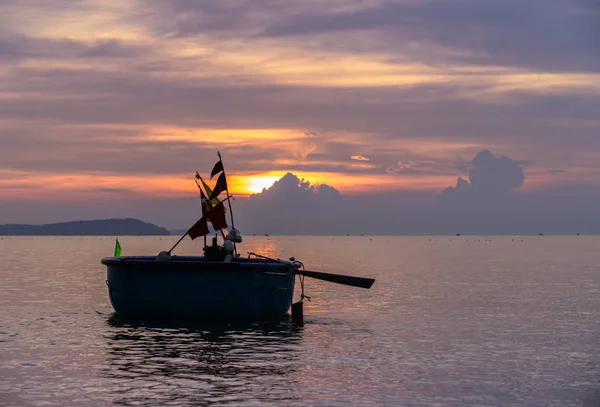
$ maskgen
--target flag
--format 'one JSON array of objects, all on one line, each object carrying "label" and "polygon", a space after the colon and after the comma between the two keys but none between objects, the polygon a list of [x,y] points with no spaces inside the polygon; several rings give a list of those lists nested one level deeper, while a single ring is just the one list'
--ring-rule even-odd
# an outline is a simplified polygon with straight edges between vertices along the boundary
[{"label": "flag", "polygon": [[214,229],[217,230],[227,228],[227,225],[225,213],[225,208],[223,202],[219,202],[219,204],[215,205],[206,215],[208,219],[212,224]]},{"label": "flag", "polygon": [[210,233],[208,226],[207,221],[210,221],[216,231],[217,230],[227,228],[227,225],[223,203],[224,202],[220,202],[211,209],[198,220],[187,232],[192,240],[200,236],[204,236]]},{"label": "flag", "polygon": [[[201,177],[200,179],[208,196],[210,196],[212,194],[212,190],[205,182]],[[215,204],[218,203],[217,201]]]},{"label": "flag", "polygon": [[193,240],[198,237],[200,236],[204,236],[210,233],[208,228],[206,215],[201,217],[188,231],[189,236]]},{"label": "flag", "polygon": [[228,189],[227,186],[225,175],[224,171],[219,177],[215,186],[212,192],[209,196],[209,200],[211,200],[217,197],[222,192]]},{"label": "flag", "polygon": [[121,246],[117,237],[116,241],[114,253],[114,257],[120,257],[121,255]]},{"label": "flag", "polygon": [[212,207],[201,186],[199,185],[197,180],[195,180],[196,184],[199,189],[201,202],[202,215],[204,216]]},{"label": "flag", "polygon": [[212,205],[202,190],[201,188],[200,190],[201,203],[202,211],[202,215],[205,216],[209,211],[212,207]]},{"label": "flag", "polygon": [[[200,179],[203,185],[206,192],[207,196],[211,196],[212,192],[213,192],[211,188],[206,184],[204,180],[200,177]],[[216,198],[212,199],[210,199],[211,207],[214,205],[218,204],[220,201]]]},{"label": "flag", "polygon": [[217,174],[222,171],[223,171],[223,165],[221,160],[219,160],[214,166],[211,172],[211,179]]},{"label": "flag", "polygon": [[[213,191],[212,190],[199,175],[198,176],[202,183],[206,192],[207,196],[211,196],[211,195]],[[209,208],[211,208],[215,205],[217,205],[220,201],[219,199],[215,197],[215,198],[208,200],[208,197],[207,200]],[[226,208],[225,207],[225,212],[227,212]]]}]

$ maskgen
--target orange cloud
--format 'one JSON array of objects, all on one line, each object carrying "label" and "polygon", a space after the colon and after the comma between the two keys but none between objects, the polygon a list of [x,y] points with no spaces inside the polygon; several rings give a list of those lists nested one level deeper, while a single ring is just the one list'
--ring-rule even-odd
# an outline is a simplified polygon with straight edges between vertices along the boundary
[{"label": "orange cloud", "polygon": [[351,159],[359,161],[369,161],[369,158],[365,157],[361,155],[355,155],[350,157]]},{"label": "orange cloud", "polygon": [[271,141],[280,141],[294,139],[303,137],[300,131],[292,129],[274,129],[270,128],[258,129],[236,129],[192,128],[160,126],[149,128],[149,133],[141,136],[142,140],[167,142],[174,141],[196,142],[225,144],[238,144],[242,142]]},{"label": "orange cloud", "polygon": [[[93,200],[100,196],[117,198],[121,194],[162,198],[188,197],[197,194],[197,188],[194,184],[192,177],[187,174],[171,175],[153,175],[141,174],[121,175],[105,173],[94,173],[78,174],[72,173],[42,174],[20,171],[0,171],[0,198],[8,200],[39,200],[41,196],[53,200]],[[449,176],[428,177],[427,179],[419,179],[387,175],[372,175],[317,172],[293,171],[298,177],[307,179],[313,184],[327,184],[335,187],[345,194],[357,194],[383,192],[395,189],[422,190],[431,190],[440,189],[453,183],[453,177]],[[228,174],[228,184],[232,195],[245,196],[262,191],[284,175],[286,170],[249,174]]]}]

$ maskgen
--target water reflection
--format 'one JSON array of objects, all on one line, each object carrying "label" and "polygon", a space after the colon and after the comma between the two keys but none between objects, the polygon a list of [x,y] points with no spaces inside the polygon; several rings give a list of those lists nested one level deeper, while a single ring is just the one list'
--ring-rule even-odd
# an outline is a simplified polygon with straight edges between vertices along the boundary
[{"label": "water reflection", "polygon": [[269,404],[278,405],[295,400],[292,390],[295,384],[289,375],[299,367],[301,362],[299,357],[302,335],[302,330],[295,327],[287,320],[261,323],[244,322],[192,324],[188,322],[147,322],[123,320],[113,316],[108,319],[109,331],[107,344],[105,374],[116,383],[113,391],[114,403],[118,405],[160,404],[175,402],[179,405],[237,404],[252,401],[262,405]]}]

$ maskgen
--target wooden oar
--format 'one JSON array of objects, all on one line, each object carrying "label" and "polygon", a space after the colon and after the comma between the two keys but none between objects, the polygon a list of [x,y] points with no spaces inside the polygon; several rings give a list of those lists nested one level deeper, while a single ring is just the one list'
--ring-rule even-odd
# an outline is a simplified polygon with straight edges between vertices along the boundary
[{"label": "wooden oar", "polygon": [[296,270],[296,273],[304,276],[340,284],[368,289],[372,286],[375,281],[375,279],[343,275],[327,273],[304,270]]}]

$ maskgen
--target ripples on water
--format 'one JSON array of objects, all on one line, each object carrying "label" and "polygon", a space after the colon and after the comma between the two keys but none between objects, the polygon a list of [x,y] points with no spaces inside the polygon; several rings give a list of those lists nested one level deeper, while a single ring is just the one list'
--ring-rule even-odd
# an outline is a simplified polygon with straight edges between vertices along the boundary
[{"label": "ripples on water", "polygon": [[108,323],[115,329],[108,339],[106,365],[103,374],[112,379],[117,379],[118,385],[114,390],[115,402],[119,404],[133,404],[141,402],[150,402],[164,405],[170,402],[183,402],[187,405],[238,404],[251,401],[258,405],[282,403],[286,404],[295,399],[289,389],[293,382],[289,377],[298,367],[298,349],[302,334],[289,323],[248,323],[195,325],[158,323],[153,326],[143,324],[122,322],[112,317]]},{"label": "ripples on water", "polygon": [[[305,305],[305,328],[294,327],[287,318],[276,322],[233,323],[145,322],[121,320],[112,314],[105,284],[105,270],[98,260],[113,250],[113,238],[15,238],[0,240],[0,405],[200,405],[274,405],[509,406],[600,406],[598,345],[600,321],[599,238],[533,237],[514,239],[507,237],[482,238],[340,237],[295,237],[247,238],[245,249],[282,257],[296,256],[310,269],[376,277],[377,281],[371,290],[361,290],[307,279],[308,292],[315,300]],[[120,238],[125,255],[156,253],[172,243],[170,238],[124,238]],[[198,247],[187,241],[181,253],[194,253]]]}]

